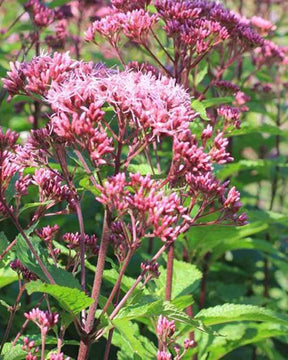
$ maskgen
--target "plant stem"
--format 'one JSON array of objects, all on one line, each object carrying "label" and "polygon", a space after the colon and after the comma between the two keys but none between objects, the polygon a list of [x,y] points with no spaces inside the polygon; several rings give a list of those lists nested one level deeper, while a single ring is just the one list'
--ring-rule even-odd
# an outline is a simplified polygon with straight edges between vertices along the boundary
[{"label": "plant stem", "polygon": [[41,332],[41,360],[45,360],[45,350],[46,336],[46,332],[45,334],[42,330]]},{"label": "plant stem", "polygon": [[208,270],[208,260],[210,256],[210,254],[209,252],[205,254],[204,258],[203,271],[203,275],[201,285],[200,295],[199,302],[199,309],[200,309],[204,308],[205,304],[206,292],[206,285]]},{"label": "plant stem", "polygon": [[15,314],[17,310],[17,307],[20,301],[22,295],[25,288],[26,287],[22,286],[19,288],[19,292],[16,299],[15,303],[11,309],[10,314],[10,315],[7,326],[5,332],[5,333],[1,342],[0,350],[0,354],[2,353],[3,347],[9,335],[12,325]]},{"label": "plant stem", "polygon": [[10,217],[15,226],[26,242],[27,245],[35,258],[44,274],[51,284],[56,284],[56,283],[51,275],[45,266],[43,262],[35,250],[32,244],[27,236],[16,218],[10,209],[7,205],[1,194],[0,195],[0,201],[3,205],[6,211]]},{"label": "plant stem", "polygon": [[168,302],[169,301],[171,300],[172,292],[173,274],[174,253],[174,242],[169,246],[168,251],[167,267],[166,276],[166,289],[165,298]]},{"label": "plant stem", "polygon": [[[102,237],[99,252],[97,264],[97,268],[95,274],[94,280],[91,297],[92,297],[94,301],[92,305],[91,305],[89,309],[85,327],[85,331],[87,335],[92,331],[94,323],[95,315],[98,303],[102,281],[103,271],[104,271],[106,255],[109,243],[109,232],[110,234],[108,223],[108,219],[109,215],[107,210],[105,210],[103,225]],[[88,356],[90,345],[90,341],[87,339],[81,339],[79,352],[78,355],[78,360],[86,360]]]},{"label": "plant stem", "polygon": [[[132,286],[125,295],[117,306],[111,314],[109,318],[111,320],[117,315],[121,308],[125,303],[128,299],[134,290],[143,278],[146,273],[146,270],[143,270]],[[154,256],[152,259],[152,262],[156,261],[166,249],[167,247],[167,243],[160,248],[160,249]]]},{"label": "plant stem", "polygon": [[105,313],[108,309],[108,308],[117,292],[120,287],[123,276],[129,263],[134,252],[132,249],[129,249],[129,251],[123,265],[121,269],[117,280],[107,301],[102,311],[101,315]]},{"label": "plant stem", "polygon": [[86,288],[85,259],[85,232],[83,218],[80,201],[78,202],[77,200],[76,205],[76,211],[78,219],[80,231],[80,254],[81,274],[81,287],[84,292],[85,292]]},{"label": "plant stem", "polygon": [[2,261],[2,260],[6,255],[16,244],[17,240],[15,238],[8,246],[1,254],[0,257],[0,261]]}]

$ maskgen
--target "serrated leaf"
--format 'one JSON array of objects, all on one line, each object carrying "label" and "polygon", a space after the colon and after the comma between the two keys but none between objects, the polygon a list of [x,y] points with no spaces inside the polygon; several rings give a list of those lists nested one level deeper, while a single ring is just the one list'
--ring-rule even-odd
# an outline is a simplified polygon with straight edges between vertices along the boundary
[{"label": "serrated leaf", "polygon": [[28,353],[23,350],[22,349],[22,345],[16,345],[12,347],[11,344],[12,343],[5,343],[2,351],[2,355],[0,355],[0,360],[24,360],[27,354]]},{"label": "serrated leaf", "polygon": [[[233,324],[225,325],[217,329],[222,336],[223,337],[212,337],[203,333],[199,341],[200,353],[200,357],[208,352],[209,352],[211,359],[216,360],[221,359],[230,352],[240,347],[258,342],[271,337],[286,335],[288,329],[284,326],[272,323],[239,323]],[[207,343],[206,338],[211,338],[208,340],[209,346],[206,346]],[[201,344],[205,345],[201,349]]]},{"label": "serrated leaf", "polygon": [[[130,359],[155,359],[155,354],[157,354],[157,349],[153,343],[139,333],[138,325],[128,320],[122,320],[117,322],[117,330],[114,335],[112,341],[113,345],[118,346],[127,360]],[[137,357],[134,356],[137,355]]]},{"label": "serrated leaf", "polygon": [[169,302],[161,300],[156,300],[150,296],[143,296],[143,298],[139,300],[139,303],[128,305],[121,309],[117,316],[113,319],[113,323],[117,328],[117,322],[122,319],[127,320],[134,320],[144,318],[159,317],[157,316],[163,315],[167,316],[169,319],[177,321],[189,326],[190,330],[196,328],[202,331],[207,331],[209,330],[204,328],[202,322],[191,318],[183,311],[178,309],[176,306]]},{"label": "serrated leaf", "polygon": [[249,321],[272,322],[276,324],[284,325],[288,326],[288,316],[285,314],[281,314],[267,309],[252,305],[225,304],[201,310],[194,318],[201,320],[204,324],[209,326],[219,324],[230,322],[239,321]]},{"label": "serrated leaf", "polygon": [[4,232],[2,230],[0,233],[0,253],[1,253],[8,247],[9,243],[9,242]]},{"label": "serrated leaf", "polygon": [[81,310],[85,309],[93,303],[93,299],[89,297],[83,292],[77,289],[63,286],[48,284],[44,283],[39,280],[26,284],[26,289],[29,295],[35,292],[39,292],[48,294],[55,298],[59,303],[60,306],[65,310],[75,315],[81,312]]},{"label": "serrated leaf", "polygon": [[264,230],[268,229],[269,225],[260,221],[258,221],[247,225],[239,227],[217,225],[209,226],[204,227],[200,226],[199,227],[195,226],[191,227],[184,236],[179,238],[182,241],[184,241],[186,246],[188,247],[189,251],[196,253],[198,258],[202,259],[205,254],[209,251],[213,251],[214,248],[222,244],[224,238],[227,243],[230,239],[234,241],[237,239],[245,238],[252,235],[252,234],[256,234]]},{"label": "serrated leaf", "polygon": [[[46,249],[45,249],[40,245],[40,241],[38,238],[29,236],[29,234],[35,229],[30,229],[26,233],[30,240],[35,250],[38,254],[44,263],[47,269],[55,281],[59,285],[66,286],[72,288],[76,288],[80,289],[80,285],[78,280],[70,273],[63,268],[57,267],[49,262],[50,257]],[[24,239],[20,233],[17,238],[17,242],[15,248],[17,258],[21,261],[22,264],[39,277],[42,281],[47,281],[46,277],[41,268],[38,264],[33,255],[30,251],[27,251],[27,245]]]}]

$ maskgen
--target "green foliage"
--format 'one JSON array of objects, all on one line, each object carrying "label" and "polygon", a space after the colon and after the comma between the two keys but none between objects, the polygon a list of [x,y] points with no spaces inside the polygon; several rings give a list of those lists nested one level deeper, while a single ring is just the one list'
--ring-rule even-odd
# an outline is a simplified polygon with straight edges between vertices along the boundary
[{"label": "green foliage", "polygon": [[81,291],[76,288],[72,288],[58,285],[47,284],[38,280],[29,283],[26,285],[26,289],[29,295],[30,294],[37,292],[48,294],[55,298],[58,302],[61,308],[69,312],[74,315],[76,315],[81,312],[81,310],[85,309],[93,303],[93,299],[88,297],[85,293]]}]

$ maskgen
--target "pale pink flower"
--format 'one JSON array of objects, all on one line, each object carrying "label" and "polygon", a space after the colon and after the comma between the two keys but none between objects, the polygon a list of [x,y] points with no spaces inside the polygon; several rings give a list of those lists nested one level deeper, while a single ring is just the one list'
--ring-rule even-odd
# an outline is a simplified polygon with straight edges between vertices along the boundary
[{"label": "pale pink flower", "polygon": [[230,155],[226,150],[229,142],[227,138],[224,138],[224,134],[220,131],[217,136],[215,138],[213,142],[214,142],[214,146],[212,148],[209,153],[211,157],[212,161],[213,161],[219,164],[224,164],[233,161],[233,159]]},{"label": "pale pink flower", "polygon": [[51,313],[48,311],[43,311],[38,308],[34,308],[28,313],[24,314],[27,319],[35,323],[41,330],[44,334],[48,334],[46,333],[57,324],[59,317],[59,315],[55,312],[56,313]]},{"label": "pale pink flower", "polygon": [[158,351],[157,356],[157,360],[172,360],[172,356],[171,354],[164,351]]}]

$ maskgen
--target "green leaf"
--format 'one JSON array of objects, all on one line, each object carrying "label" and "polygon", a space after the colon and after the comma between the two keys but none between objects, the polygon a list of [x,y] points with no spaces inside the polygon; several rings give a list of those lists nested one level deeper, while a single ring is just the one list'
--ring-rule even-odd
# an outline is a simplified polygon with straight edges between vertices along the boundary
[{"label": "green leaf", "polygon": [[[175,259],[173,265],[174,269],[173,273],[172,290],[172,299],[183,296],[183,295],[192,294],[198,286],[199,281],[202,277],[202,273],[199,271],[195,265],[187,263],[188,262],[179,261]],[[159,278],[155,282],[157,287],[161,290],[161,294],[163,295],[165,291],[166,281],[166,270],[162,267],[158,270],[160,270],[160,274]]]},{"label": "green leaf", "polygon": [[224,238],[227,243],[231,240],[235,241],[238,239],[245,238],[252,235],[260,232],[267,229],[269,225],[260,221],[255,222],[244,226],[238,227],[218,225],[206,226],[207,227],[199,226],[194,226],[189,229],[185,235],[180,237],[179,239],[184,242],[188,249],[188,250],[197,255],[197,258],[202,259],[204,255],[208,252],[213,252],[213,249],[221,245]]},{"label": "green leaf", "polygon": [[288,326],[288,316],[285,314],[281,314],[267,309],[252,305],[225,304],[201,310],[194,318],[201,320],[204,324],[209,326],[219,324],[230,322],[239,321],[249,321],[272,322],[276,324],[284,325]]},{"label": "green leaf", "polygon": [[[238,348],[249,344],[253,344],[268,338],[284,335],[287,335],[288,329],[284,326],[268,322],[269,323],[241,323],[225,325],[217,329],[219,333],[224,336],[218,337],[212,337],[206,334],[202,333],[199,341],[198,341],[200,348],[200,356],[209,353],[209,357],[214,360],[222,359],[228,353]],[[209,343],[208,347],[205,345]]]},{"label": "green leaf", "polygon": [[206,75],[208,71],[208,63],[204,62],[200,62],[197,69],[197,74],[196,74],[194,83],[196,86],[203,80]]},{"label": "green leaf", "polygon": [[[33,246],[33,247],[38,254],[45,265],[47,269],[55,281],[59,285],[66,286],[72,288],[76,288],[80,289],[80,285],[78,280],[70,273],[64,269],[56,266],[50,263],[50,257],[46,249],[41,246],[40,241],[37,237],[32,237],[28,235],[35,229],[30,229],[26,233]],[[17,238],[17,242],[15,248],[17,257],[21,262],[25,266],[42,280],[47,281],[46,277],[41,268],[34,257],[31,251],[27,251],[27,245],[24,239],[20,233]]]},{"label": "green leaf", "polygon": [[129,164],[128,168],[126,169],[130,172],[135,173],[140,173],[141,175],[154,174],[158,174],[158,173],[157,169],[153,168],[153,172],[150,165],[146,164]]},{"label": "green leaf", "polygon": [[0,360],[20,360],[25,359],[25,358],[27,354],[28,353],[23,350],[22,349],[22,345],[20,344],[16,345],[12,347],[12,344],[10,343],[5,343],[2,351],[2,355],[0,355]]},{"label": "green leaf", "polygon": [[215,98],[202,100],[202,103],[205,108],[208,108],[217,105],[228,103],[230,103],[234,101],[234,97],[218,97],[220,98]]},{"label": "green leaf", "polygon": [[128,305],[120,310],[120,311],[113,321],[113,325],[117,326],[119,320],[141,320],[141,318],[146,318],[157,317],[161,315],[167,316],[169,319],[177,321],[189,326],[189,329],[194,329],[196,328],[202,331],[210,331],[203,326],[202,322],[194,319],[191,319],[184,311],[180,310],[174,305],[172,303],[161,300],[157,300],[150,296],[142,296],[142,298],[137,299],[137,303],[135,304]]},{"label": "green leaf", "polygon": [[18,280],[18,278],[17,273],[10,268],[11,267],[7,267],[5,268],[1,268],[0,271],[0,289]]},{"label": "green leaf", "polygon": [[231,251],[241,249],[256,250],[268,253],[278,257],[284,258],[282,259],[287,262],[287,260],[283,254],[272,246],[269,242],[261,239],[246,238],[244,239],[238,239],[228,240],[224,239],[223,242],[214,248],[209,261],[216,261],[220,257],[227,251]]},{"label": "green leaf", "polygon": [[0,253],[1,253],[8,247],[9,243],[9,242],[4,232],[2,230],[0,233]]},{"label": "green leaf", "polygon": [[70,2],[70,0],[53,0],[49,5],[50,8],[53,8],[64,5]]},{"label": "green leaf", "polygon": [[94,195],[97,196],[101,195],[101,191],[96,188],[95,187],[92,183],[89,175],[85,175],[79,182],[79,185],[85,189],[89,191]]},{"label": "green leaf", "polygon": [[117,346],[121,349],[121,353],[117,354],[118,359],[128,360],[133,359],[154,359],[157,353],[157,349],[154,344],[145,337],[140,334],[139,330],[138,325],[128,320],[122,320],[117,322],[117,329],[113,336],[112,341],[113,345]]},{"label": "green leaf", "polygon": [[197,112],[200,116],[201,118],[207,121],[211,121],[210,120],[207,116],[206,109],[204,105],[201,101],[196,99],[197,100],[193,100],[191,104],[191,108]]},{"label": "green leaf", "polygon": [[38,280],[39,281],[34,281],[26,284],[26,289],[29,295],[35,292],[39,292],[48,294],[55,298],[59,303],[60,306],[65,310],[75,315],[79,313],[84,309],[85,309],[93,303],[93,299],[87,296],[84,292],[74,288],[74,289],[68,287],[56,285],[48,284],[42,282]]},{"label": "green leaf", "polygon": [[[117,280],[119,276],[119,272],[115,269],[108,269],[110,270],[105,270],[103,273],[103,279],[114,285]],[[121,286],[121,290],[124,292],[126,292],[131,288],[135,281],[136,280],[131,277],[129,277],[124,275],[122,278]],[[136,291],[141,291],[137,288],[134,290],[134,294],[138,292]],[[142,294],[142,289],[141,292]]]},{"label": "green leaf", "polygon": [[49,200],[48,201],[42,202],[35,202],[26,204],[20,209],[19,214],[23,213],[25,210],[33,208],[37,208],[41,206],[45,206],[53,203],[55,201]]}]

